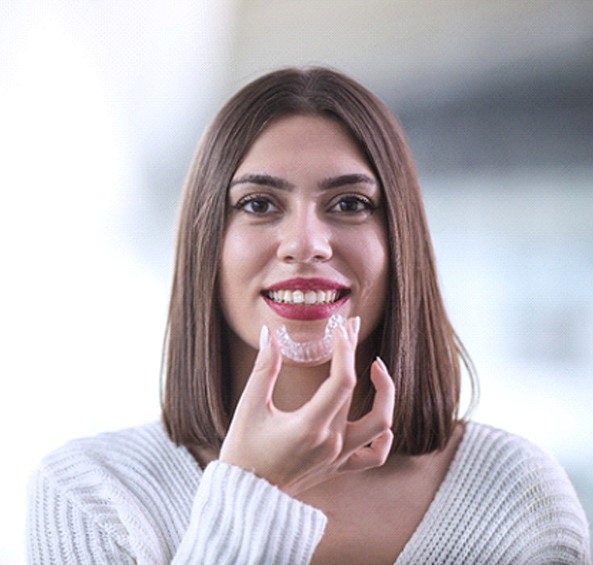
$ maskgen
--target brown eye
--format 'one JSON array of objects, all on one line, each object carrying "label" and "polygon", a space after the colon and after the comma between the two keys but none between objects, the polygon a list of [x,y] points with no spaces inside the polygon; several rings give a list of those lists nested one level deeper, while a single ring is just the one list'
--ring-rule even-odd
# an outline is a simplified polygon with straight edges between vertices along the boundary
[{"label": "brown eye", "polygon": [[348,195],[340,198],[338,202],[332,206],[331,211],[334,212],[348,214],[355,214],[374,211],[375,207],[372,201],[362,196]]},{"label": "brown eye", "polygon": [[235,209],[243,211],[249,214],[258,215],[264,215],[278,210],[268,197],[254,195],[256,196],[247,196],[238,201],[234,206]]}]

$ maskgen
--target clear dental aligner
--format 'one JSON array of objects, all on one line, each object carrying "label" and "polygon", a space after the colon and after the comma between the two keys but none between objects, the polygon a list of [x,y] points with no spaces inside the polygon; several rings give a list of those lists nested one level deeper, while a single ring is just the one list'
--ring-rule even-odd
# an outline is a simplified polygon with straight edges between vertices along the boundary
[{"label": "clear dental aligner", "polygon": [[345,319],[338,314],[334,314],[329,318],[323,335],[320,339],[303,342],[292,341],[284,324],[274,331],[274,335],[279,345],[282,355],[286,358],[296,362],[308,363],[320,361],[330,356],[332,352],[332,332],[334,328],[344,325]]}]

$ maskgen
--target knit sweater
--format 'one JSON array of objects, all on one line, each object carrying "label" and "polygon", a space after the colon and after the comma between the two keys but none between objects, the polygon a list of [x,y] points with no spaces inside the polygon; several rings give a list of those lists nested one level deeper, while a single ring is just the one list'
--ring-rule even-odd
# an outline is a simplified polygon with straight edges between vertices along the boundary
[{"label": "knit sweater", "polygon": [[[289,496],[250,472],[214,460],[203,471],[186,449],[171,442],[159,422],[144,426],[71,442],[46,457],[35,472],[30,483],[28,526],[28,561],[33,564],[139,564],[144,565],[169,564],[308,564],[324,532],[326,518],[322,512]],[[395,564],[485,564],[591,564],[587,520],[566,474],[555,461],[525,440],[494,428],[469,422],[448,473],[421,522]]]}]

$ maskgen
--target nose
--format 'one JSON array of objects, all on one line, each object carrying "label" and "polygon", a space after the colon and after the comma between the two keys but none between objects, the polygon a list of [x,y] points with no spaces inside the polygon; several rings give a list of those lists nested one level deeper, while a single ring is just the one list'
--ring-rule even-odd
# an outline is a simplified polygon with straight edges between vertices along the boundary
[{"label": "nose", "polygon": [[277,256],[281,261],[295,263],[307,263],[328,261],[332,256],[332,247],[330,241],[330,228],[318,215],[315,209],[297,210],[284,219],[280,228],[280,240],[277,251]]}]

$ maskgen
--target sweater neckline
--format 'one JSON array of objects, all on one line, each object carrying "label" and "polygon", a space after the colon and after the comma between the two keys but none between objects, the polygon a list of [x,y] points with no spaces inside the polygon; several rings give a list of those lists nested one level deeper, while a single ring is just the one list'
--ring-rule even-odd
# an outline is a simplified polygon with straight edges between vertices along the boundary
[{"label": "sweater neckline", "polygon": [[[458,488],[462,470],[466,467],[468,455],[474,442],[474,437],[480,426],[472,421],[465,421],[463,435],[443,480],[439,486],[429,506],[417,527],[412,534],[394,563],[394,565],[403,565],[409,562],[417,551],[417,547],[428,537],[437,515],[441,514],[438,519],[443,520],[442,511],[446,515],[449,511],[444,503],[449,497],[453,489]],[[180,446],[186,460],[202,478],[204,470],[185,446]]]},{"label": "sweater neckline", "polygon": [[[463,435],[443,480],[439,486],[431,502],[422,519],[397,558],[394,565],[402,565],[410,560],[416,552],[415,548],[425,540],[429,533],[435,520],[436,515],[445,510],[446,514],[449,510],[445,509],[444,501],[448,498],[452,490],[458,486],[461,470],[465,467],[468,453],[473,442],[473,438],[477,429],[476,424],[470,421],[465,421]],[[444,518],[440,515],[439,520]]]}]

